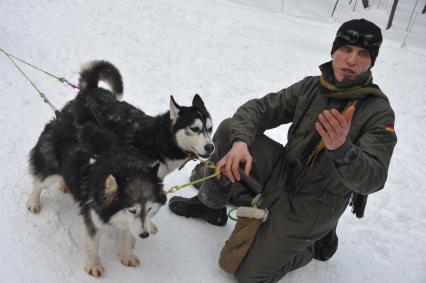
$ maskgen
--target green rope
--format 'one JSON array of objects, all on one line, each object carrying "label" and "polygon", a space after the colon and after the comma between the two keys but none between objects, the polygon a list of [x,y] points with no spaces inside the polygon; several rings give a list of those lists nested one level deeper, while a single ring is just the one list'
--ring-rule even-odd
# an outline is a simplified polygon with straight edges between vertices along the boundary
[{"label": "green rope", "polygon": [[[29,65],[30,65],[35,68],[38,69],[37,67],[33,66],[30,64],[8,53],[2,49],[0,47],[0,51],[4,53],[8,58],[15,66],[18,70],[27,80],[33,87],[38,93],[39,95],[43,100],[46,103],[52,108],[55,113],[59,112],[47,98],[45,95],[35,84],[25,73],[16,63],[12,58],[14,58]],[[49,75],[53,76],[54,75],[48,74]],[[40,70],[43,72],[45,71]]]},{"label": "green rope", "polygon": [[[0,47],[0,51],[4,53],[10,59],[12,58],[17,60],[25,64],[46,74],[47,75],[52,77],[58,80],[63,83],[68,83],[68,81],[64,78],[57,76],[54,75],[34,65],[19,58],[7,52],[1,48]],[[15,62],[14,64],[16,65]],[[14,62],[13,60],[12,62]]]},{"label": "green rope", "polygon": [[[234,221],[238,221],[238,218],[232,216],[231,213],[233,213],[236,209],[237,211],[238,207],[234,207],[229,210],[227,216],[228,214],[228,218]],[[255,203],[250,206],[253,208],[258,208],[258,203]]]},{"label": "green rope", "polygon": [[[189,182],[182,185],[177,185],[172,187],[165,192],[167,193],[173,193],[179,190],[188,186],[203,182],[207,180],[215,177],[219,175],[220,173],[220,171],[219,171],[207,176],[200,179]],[[209,161],[208,163],[207,161],[206,167],[213,169],[217,168],[216,167],[214,163]]]},{"label": "green rope", "polygon": [[[182,185],[177,185],[173,187],[172,187],[166,191],[166,194],[171,193],[173,193],[185,187],[199,183],[207,180],[217,176],[220,174],[220,170],[210,175],[197,180],[192,181]],[[239,220],[230,214],[232,213],[239,208],[238,207],[234,207],[229,210],[227,214],[230,220],[237,221]],[[215,164],[212,162],[208,161],[205,166],[209,168],[214,169],[216,168]],[[260,205],[256,202],[251,205],[251,207],[256,208]]]},{"label": "green rope", "polygon": [[234,221],[238,221],[238,218],[232,216],[231,213],[238,209],[238,207],[235,207],[231,208],[228,212],[228,218]]}]

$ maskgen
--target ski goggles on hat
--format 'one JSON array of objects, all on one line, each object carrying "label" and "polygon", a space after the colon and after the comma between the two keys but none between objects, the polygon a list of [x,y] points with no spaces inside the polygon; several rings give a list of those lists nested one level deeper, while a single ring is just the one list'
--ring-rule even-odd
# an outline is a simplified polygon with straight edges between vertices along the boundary
[{"label": "ski goggles on hat", "polygon": [[336,38],[341,38],[350,43],[360,43],[367,47],[372,46],[376,46],[380,47],[380,46],[382,42],[377,36],[370,34],[361,34],[358,32],[354,30],[346,30],[338,33],[337,32]]}]

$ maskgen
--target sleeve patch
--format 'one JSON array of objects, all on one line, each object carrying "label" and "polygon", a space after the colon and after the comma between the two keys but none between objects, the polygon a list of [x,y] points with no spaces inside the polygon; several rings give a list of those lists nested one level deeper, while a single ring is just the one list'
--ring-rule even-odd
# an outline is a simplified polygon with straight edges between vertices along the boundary
[{"label": "sleeve patch", "polygon": [[386,131],[391,132],[395,132],[394,126],[389,124],[385,125],[385,127]]}]

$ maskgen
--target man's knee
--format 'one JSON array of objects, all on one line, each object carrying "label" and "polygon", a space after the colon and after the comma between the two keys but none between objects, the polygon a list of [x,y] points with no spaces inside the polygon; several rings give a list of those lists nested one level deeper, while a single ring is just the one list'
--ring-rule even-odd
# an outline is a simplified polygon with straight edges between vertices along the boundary
[{"label": "man's knee", "polygon": [[[243,283],[247,283],[274,282],[273,279],[275,274],[273,272],[269,272],[270,268],[262,267],[263,262],[256,256],[248,254],[244,259],[234,274],[234,276],[238,282]],[[263,255],[258,255],[261,256]]]},{"label": "man's knee", "polygon": [[216,162],[219,160],[229,151],[230,147],[230,130],[231,118],[230,118],[223,120],[219,125],[213,137],[213,141],[215,145],[215,150],[210,159],[211,161]]},{"label": "man's knee", "polygon": [[270,283],[277,282],[279,279],[271,275],[272,276],[260,276],[255,273],[255,272],[247,270],[238,269],[234,274],[234,276],[239,283]]},{"label": "man's knee", "polygon": [[260,271],[261,270],[256,271],[253,269],[249,269],[242,266],[234,273],[234,276],[238,282],[243,283],[273,283],[278,281],[285,276],[285,275],[289,270],[288,264],[283,264],[281,268],[275,272],[267,272],[266,270]]},{"label": "man's knee", "polygon": [[250,271],[238,269],[234,274],[235,279],[236,277],[237,282],[244,283],[258,283],[259,281],[259,279],[254,278],[251,276],[250,275]]},{"label": "man's knee", "polygon": [[218,139],[222,141],[222,140],[224,141],[229,139],[230,127],[231,122],[232,120],[231,118],[227,118],[220,123],[213,137],[213,142],[214,140],[215,144]]}]

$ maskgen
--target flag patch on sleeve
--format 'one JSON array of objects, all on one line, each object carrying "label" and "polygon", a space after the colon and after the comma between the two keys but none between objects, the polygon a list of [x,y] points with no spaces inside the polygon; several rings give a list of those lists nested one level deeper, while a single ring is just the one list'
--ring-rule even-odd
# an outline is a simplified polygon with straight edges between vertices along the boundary
[{"label": "flag patch on sleeve", "polygon": [[385,124],[385,129],[389,132],[394,132],[395,130],[393,125],[387,124],[386,126]]}]

